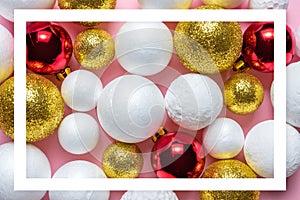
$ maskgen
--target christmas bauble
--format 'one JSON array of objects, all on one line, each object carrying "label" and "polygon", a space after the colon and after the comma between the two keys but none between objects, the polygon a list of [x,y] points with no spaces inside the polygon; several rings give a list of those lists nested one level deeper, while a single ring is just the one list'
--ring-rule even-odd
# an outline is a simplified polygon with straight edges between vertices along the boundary
[{"label": "christmas bauble", "polygon": [[73,154],[83,154],[92,151],[96,146],[98,142],[100,130],[97,123],[95,119],[89,115],[84,113],[72,113],[64,118],[61,123],[58,129],[58,138],[61,145],[65,150]]},{"label": "christmas bauble", "polygon": [[101,29],[94,28],[84,30],[77,35],[74,44],[74,55],[79,64],[85,68],[90,69],[99,69],[109,65],[114,57],[115,53],[114,45],[114,41],[109,33]]},{"label": "christmas bauble", "polygon": [[[47,137],[53,133],[60,123],[63,117],[64,111],[64,106],[63,101],[58,89],[52,82],[45,78],[39,75],[33,74],[27,74],[26,79],[26,142],[35,142],[43,139]],[[14,139],[14,76],[4,82],[0,87],[0,127],[3,132],[10,137]]]},{"label": "christmas bauble", "polygon": [[235,157],[242,149],[244,142],[244,134],[242,129],[240,125],[235,121],[229,118],[219,118],[216,120],[204,130],[203,140],[203,144],[205,148],[207,153],[208,153],[213,157],[219,159],[227,159]]},{"label": "christmas bauble", "polygon": [[[198,72],[204,74],[210,74],[224,71],[231,67],[239,56],[242,48],[242,31],[238,22],[214,22],[210,21],[208,22],[179,22],[176,27],[174,35],[174,46],[180,60],[184,66],[194,72]],[[202,6],[197,9],[221,9],[217,6]]]},{"label": "christmas bauble", "polygon": [[215,5],[225,8],[235,8],[242,4],[245,0],[202,0],[203,3],[209,5]]},{"label": "christmas bauble", "polygon": [[[13,71],[14,65],[13,66],[14,50],[14,45],[13,41],[14,39],[12,35],[5,27],[0,24],[0,36],[1,34],[0,41],[0,45],[1,43],[0,50],[0,83],[9,77]],[[1,5],[1,1],[0,3]]]},{"label": "christmas bauble", "polygon": [[56,73],[65,68],[71,58],[73,49],[72,45],[72,41],[70,36],[66,30],[62,27],[54,24],[46,23],[32,23],[27,27],[26,42],[26,52],[27,50],[26,59],[26,64],[29,69],[37,73],[44,74],[51,74]]},{"label": "christmas bauble", "polygon": [[116,5],[116,0],[102,0],[98,1],[90,0],[58,0],[58,6],[62,9],[114,9]]},{"label": "christmas bauble", "polygon": [[61,89],[61,93],[65,103],[71,108],[76,111],[84,112],[89,111],[95,108],[100,95],[102,91],[102,84],[99,78],[93,73],[89,71],[85,70],[76,70],[69,74],[65,79],[62,84]]},{"label": "christmas bauble", "polygon": [[[274,72],[274,23],[253,23],[248,27],[244,33],[243,38],[243,46],[242,53],[246,62],[253,68],[259,71],[264,72]],[[290,63],[295,53],[295,39],[293,33],[287,25],[286,30],[286,64]]]},{"label": "christmas bauble", "polygon": [[139,5],[144,9],[188,9],[190,6],[192,2],[192,0],[166,0],[162,1],[158,0],[138,0]]},{"label": "christmas bauble", "polygon": [[249,8],[254,9],[287,9],[289,2],[289,0],[249,0]]},{"label": "christmas bauble", "polygon": [[174,192],[170,191],[128,191],[124,193],[120,200],[178,200],[178,198]]},{"label": "christmas bauble", "polygon": [[173,42],[172,35],[170,31],[166,25],[161,22],[151,22],[146,23],[136,22],[130,22],[124,24],[120,29],[117,34],[115,41],[116,55],[119,62],[124,69],[129,72],[135,74],[146,76],[155,74],[163,70],[168,64],[172,56],[173,50]]},{"label": "christmas bauble", "polygon": [[290,125],[287,124],[286,127],[287,128],[286,131],[287,136],[286,139],[286,176],[289,177],[293,175],[297,170],[300,166],[300,136],[298,132],[295,128]]},{"label": "christmas bauble", "polygon": [[134,178],[138,177],[142,169],[143,165],[143,157],[141,151],[138,146],[134,144],[130,144],[119,142],[115,142],[108,146],[105,150],[103,154],[102,161],[102,166],[105,173],[108,177],[113,178]]},{"label": "christmas bauble", "polygon": [[263,101],[264,97],[264,89],[262,83],[254,76],[250,74],[244,73],[237,73],[227,80],[224,85],[224,95],[225,103],[228,109],[234,113],[239,114],[248,114],[253,112],[257,110]]},{"label": "christmas bauble", "polygon": [[[237,160],[222,160],[213,163],[207,167],[207,168],[204,172],[202,178],[256,178],[256,176],[254,172],[245,164]],[[260,191],[200,191],[200,196],[201,200],[219,200],[224,199],[229,200],[259,200],[260,195]]]},{"label": "christmas bauble", "polygon": [[[106,178],[106,176],[102,170],[96,165],[90,162],[82,160],[76,160],[67,163],[62,166],[57,170],[53,176],[54,180],[56,178],[79,178],[77,179],[86,178]],[[49,191],[49,194],[50,200],[104,200],[108,200],[110,195],[109,191]]]},{"label": "christmas bauble", "polygon": [[204,168],[205,163],[204,152],[200,143],[197,139],[187,134],[178,132],[179,133],[168,133],[157,140],[155,144],[152,149],[151,156],[151,160],[152,166],[156,174],[160,178],[197,178],[201,175]]},{"label": "christmas bauble", "polygon": [[116,140],[128,143],[135,143],[143,141],[152,136],[160,127],[163,123],[165,116],[165,107],[163,97],[161,92],[153,82],[143,77],[136,75],[125,75],[117,78],[110,82],[104,89],[99,99],[97,106],[97,110],[98,118],[102,127],[107,133],[109,135]]},{"label": "christmas bauble", "polygon": [[181,75],[172,82],[166,93],[165,98],[165,103],[167,111],[169,116],[174,122],[183,127],[187,129],[194,130],[198,130],[203,128],[207,126],[213,122],[221,112],[223,105],[223,100],[222,93],[216,82],[207,76],[196,74],[191,73],[189,74]]},{"label": "christmas bauble", "polygon": [[[1,179],[0,184],[0,200],[39,200],[45,195],[46,191],[14,191],[14,143],[11,142],[0,145],[0,175]],[[51,169],[50,164],[47,158],[43,152],[33,145],[27,144],[26,147],[26,172],[28,178],[51,178]]]},{"label": "christmas bauble", "polygon": [[296,41],[296,53],[299,58],[300,56],[300,27],[299,25],[295,33]]}]

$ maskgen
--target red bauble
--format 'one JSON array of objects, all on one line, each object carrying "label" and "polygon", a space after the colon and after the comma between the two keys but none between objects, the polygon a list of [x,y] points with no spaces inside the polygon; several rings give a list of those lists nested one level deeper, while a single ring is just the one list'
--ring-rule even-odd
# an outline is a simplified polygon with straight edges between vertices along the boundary
[{"label": "red bauble", "polygon": [[[274,23],[252,23],[246,30],[243,36],[243,46],[242,53],[246,62],[247,62],[249,66],[259,71],[264,72],[274,72]],[[294,55],[295,51],[295,38],[290,28],[287,25],[286,30],[286,64],[288,65],[291,61]]]},{"label": "red bauble", "polygon": [[54,24],[48,23],[38,23],[30,23],[27,28],[26,40],[27,52],[27,59],[26,63],[28,68],[37,73],[42,74],[52,74],[56,73],[65,68],[70,60],[73,51],[72,42],[71,38],[66,30],[60,26]]},{"label": "red bauble", "polygon": [[205,161],[202,146],[198,140],[194,138],[189,135],[182,133],[168,133],[157,140],[157,141],[152,150],[151,157],[152,166],[156,174],[160,178],[198,178],[202,173],[204,167]]}]

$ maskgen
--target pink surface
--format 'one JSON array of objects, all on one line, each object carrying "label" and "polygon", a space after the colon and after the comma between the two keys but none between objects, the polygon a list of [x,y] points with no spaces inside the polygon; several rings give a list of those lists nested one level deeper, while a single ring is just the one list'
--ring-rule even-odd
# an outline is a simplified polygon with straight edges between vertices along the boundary
[{"label": "pink surface", "polygon": [[[35,144],[43,150],[49,159],[50,161],[53,173],[62,165],[68,161],[82,159],[91,161],[101,166],[101,155],[107,145],[113,140],[106,135],[102,129],[103,133],[99,143],[94,151],[90,154],[86,154],[78,156],[70,154],[63,150],[58,142],[57,133],[42,141]],[[223,109],[222,115],[232,118],[240,123],[246,133],[257,123],[273,117],[273,110],[269,96],[269,89],[273,78],[273,74],[267,74],[251,71],[251,73],[258,77],[263,83],[265,90],[265,98],[263,103],[259,109],[252,114],[244,116],[236,115],[225,109]],[[262,200],[292,200],[297,199],[300,194],[297,188],[300,184],[300,169],[293,176],[287,179],[287,192],[262,192],[261,197]],[[100,76],[104,86],[115,78],[125,73],[116,60],[111,65],[104,70],[93,72]],[[297,17],[298,8],[300,7],[300,2],[296,0],[290,0],[287,17],[288,19],[287,23],[294,31],[300,25],[299,16]],[[160,85],[160,88],[164,94],[167,87],[170,83],[178,74],[169,75],[170,67],[157,75],[148,77],[156,83]],[[80,31],[86,28],[73,23],[61,23],[60,25],[64,27],[69,32],[73,39]],[[114,36],[121,24],[119,23],[101,23],[98,27],[108,31]],[[174,55],[169,65],[179,73],[188,73],[189,71],[182,66],[175,55]],[[119,0],[116,8],[137,8],[139,7],[136,0]],[[181,199],[195,200],[199,199],[199,192],[176,192],[180,200]],[[152,172],[148,171],[152,169],[149,162],[149,154],[144,154],[145,165],[142,171],[150,172],[140,175],[143,176],[155,176]],[[222,89],[222,81],[225,80],[232,74],[230,71],[223,73],[220,76],[212,76],[219,84]],[[148,140],[139,144],[143,152],[148,152],[154,144],[149,140]],[[13,23],[7,21],[0,16],[0,23],[13,32]],[[176,131],[178,127],[169,120],[167,120],[165,126],[169,131]],[[111,192],[111,200],[118,200],[124,192]],[[10,141],[4,134],[0,133],[0,144]],[[79,65],[73,57],[70,64],[73,69],[79,68]],[[192,7],[196,7],[202,4],[198,0],[194,0]],[[60,87],[61,83],[51,76],[47,76]],[[167,23],[168,27],[174,31],[175,23]],[[240,153],[237,158],[241,160],[244,160],[242,153]],[[96,119],[96,113],[95,110],[90,112]],[[65,114],[71,113],[71,110],[66,107],[66,111]],[[247,8],[247,1],[240,7]],[[293,61],[297,61],[300,59],[295,57]],[[208,162],[212,162],[212,158],[208,158]],[[49,199],[47,194],[43,199]],[[168,73],[168,79],[166,79],[166,73]],[[164,79],[164,83],[160,81]]]}]

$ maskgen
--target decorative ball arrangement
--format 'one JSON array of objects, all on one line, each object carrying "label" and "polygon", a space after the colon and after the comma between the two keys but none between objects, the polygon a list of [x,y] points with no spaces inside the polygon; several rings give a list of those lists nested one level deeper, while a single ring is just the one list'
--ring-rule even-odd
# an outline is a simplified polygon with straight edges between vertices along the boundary
[{"label": "decorative ball arrangement", "polygon": [[[225,71],[232,66],[239,56],[242,48],[242,31],[238,22],[213,22],[179,22],[176,27],[174,35],[174,43],[175,49],[180,60],[184,66],[193,72],[197,72],[203,74],[211,74]],[[197,9],[221,9],[221,7],[215,6],[202,6]]]},{"label": "decorative ball arrangement", "polygon": [[[0,24],[0,36],[1,34],[0,43],[1,43],[0,50],[0,83],[2,82],[6,79],[12,74],[14,67],[13,63],[14,53],[14,47],[13,49],[14,43],[14,39],[12,35],[5,27]],[[1,5],[1,1],[0,3]]]},{"label": "decorative ball arrangement", "polygon": [[297,171],[300,166],[300,136],[298,131],[293,127],[287,124],[286,127],[286,135],[287,133],[286,142],[286,177],[290,177],[291,176]]},{"label": "decorative ball arrangement", "polygon": [[237,73],[227,80],[224,85],[224,95],[225,103],[228,109],[234,113],[239,114],[249,114],[257,110],[263,101],[264,97],[264,89],[262,83],[254,76],[250,74],[244,73]]},{"label": "decorative ball arrangement", "polygon": [[143,165],[143,157],[141,151],[138,146],[134,144],[129,144],[120,142],[117,142],[110,144],[105,150],[103,154],[102,163],[103,169],[106,175],[111,178],[134,178],[138,177],[142,169]]},{"label": "decorative ball arrangement", "polygon": [[74,55],[76,59],[80,65],[87,69],[94,70],[100,69],[110,64],[115,54],[114,41],[109,33],[101,29],[94,28],[84,30],[77,35],[74,44]]},{"label": "decorative ball arrangement", "polygon": [[174,192],[170,191],[126,191],[122,196],[120,200],[142,200],[140,199],[147,200],[178,200],[178,198],[176,194]]},{"label": "decorative ball arrangement", "polygon": [[[82,160],[77,160],[66,163],[57,170],[53,176],[54,180],[56,178],[106,178],[106,176],[102,170],[96,165],[90,162]],[[85,200],[108,200],[110,195],[109,191],[49,191],[49,194],[50,200],[72,200],[76,199]]]},{"label": "decorative ball arrangement", "polygon": [[207,76],[196,74],[191,73],[189,74],[181,75],[172,82],[167,91],[165,97],[165,103],[168,114],[171,119],[178,125],[187,129],[194,130],[198,130],[203,128],[207,126],[213,122],[221,112],[223,105],[223,98],[222,93],[219,87],[216,82]]},{"label": "decorative ball arrangement", "polygon": [[[254,172],[245,164],[237,160],[222,160],[213,163],[207,167],[203,174],[202,178],[256,178],[256,176]],[[237,199],[250,200],[259,200],[260,196],[260,192],[258,191],[200,191],[200,196],[201,200],[211,200],[230,199],[234,199],[239,200]]]},{"label": "decorative ball arrangement", "polygon": [[162,1],[154,0],[138,0],[139,5],[144,9],[187,9],[191,6],[192,2],[192,0],[166,0]]},{"label": "decorative ball arrangement", "polygon": [[[62,98],[58,89],[52,82],[45,78],[39,75],[33,74],[27,74],[26,79],[26,142],[34,142],[39,141],[47,137],[53,133],[60,123],[63,117],[64,111],[64,106]],[[3,132],[8,136],[13,139],[14,137],[14,77],[11,77],[3,83],[0,87],[0,127]]]},{"label": "decorative ball arrangement", "polygon": [[58,138],[61,145],[65,150],[73,154],[83,154],[92,151],[96,146],[99,140],[100,130],[97,123],[95,119],[89,115],[84,113],[72,113],[64,118],[61,123],[58,129]]},{"label": "decorative ball arrangement", "polygon": [[116,55],[119,62],[124,69],[129,72],[135,74],[139,75],[146,76],[152,75],[158,73],[164,69],[168,64],[172,56],[173,50],[173,40],[172,35],[170,31],[166,25],[161,22],[149,22],[145,23],[137,22],[128,22],[123,25],[118,32],[115,39],[115,43]]},{"label": "decorative ball arrangement", "polygon": [[102,84],[99,78],[93,73],[86,70],[76,70],[68,75],[63,82],[61,88],[61,94],[63,98],[65,103],[72,109],[76,111],[84,112],[89,111],[95,108],[98,100],[103,88]]},{"label": "decorative ball arrangement", "polygon": [[252,9],[287,9],[289,2],[289,0],[249,0],[249,8]]},{"label": "decorative ball arrangement", "polygon": [[244,134],[242,129],[240,125],[235,121],[229,118],[218,118],[210,125],[204,130],[203,135],[203,144],[205,148],[207,153],[213,157],[219,159],[227,159],[232,158],[239,154],[243,147],[244,143]]},{"label": "decorative ball arrangement", "polygon": [[[7,200],[39,200],[45,195],[46,191],[14,191],[14,143],[11,142],[0,145],[0,175],[1,179],[0,184],[0,199]],[[28,178],[51,178],[51,169],[50,164],[47,158],[43,152],[33,145],[27,144],[26,147],[26,164],[27,162],[26,170]]]},{"label": "decorative ball arrangement", "polygon": [[163,97],[161,92],[153,82],[143,77],[136,75],[125,75],[117,78],[112,81],[104,88],[97,105],[97,114],[101,125],[108,135],[119,141],[129,143],[135,143],[143,141],[152,136],[160,127],[163,123],[165,116],[165,107]]},{"label": "decorative ball arrangement", "polygon": [[72,41],[70,36],[66,30],[62,27],[58,25],[50,23],[36,22],[38,23],[32,23],[27,27],[26,42],[26,67],[35,72],[41,74],[53,74],[58,72],[65,68],[69,62],[71,58],[73,50]]},{"label": "decorative ball arrangement", "polygon": [[214,5],[219,6],[223,8],[235,8],[241,5],[245,0],[202,0],[203,3],[209,5]]}]

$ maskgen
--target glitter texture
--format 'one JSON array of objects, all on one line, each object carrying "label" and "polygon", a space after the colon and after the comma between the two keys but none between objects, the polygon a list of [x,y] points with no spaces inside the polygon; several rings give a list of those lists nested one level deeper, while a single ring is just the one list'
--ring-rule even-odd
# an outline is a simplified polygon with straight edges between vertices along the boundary
[{"label": "glitter texture", "polygon": [[[222,160],[213,163],[206,169],[202,177],[205,178],[256,178],[256,176],[254,172],[245,164],[237,160]],[[201,200],[259,200],[260,192],[258,191],[200,191],[200,196]]]},{"label": "glitter texture", "polygon": [[228,109],[237,114],[248,114],[253,112],[258,109],[263,101],[264,97],[264,91],[262,83],[254,76],[250,74],[244,73],[239,73],[234,75],[224,83],[224,93],[225,103]]},{"label": "glitter texture", "polygon": [[[174,45],[179,58],[185,67],[194,72],[205,74],[210,74],[224,71],[231,67],[239,56],[242,49],[242,31],[238,22],[179,22],[175,30],[174,37]],[[221,9],[220,7],[214,6],[202,6],[197,9]]]},{"label": "glitter texture", "polygon": [[[51,135],[58,126],[63,117],[64,111],[64,106],[62,98],[59,91],[55,85],[47,79],[41,76],[34,74],[28,74],[26,77],[26,135],[26,142],[35,142],[43,139]],[[4,82],[0,87],[0,127],[4,133],[13,139],[14,137],[14,77],[13,77]]]},{"label": "glitter texture", "polygon": [[116,0],[58,0],[58,6],[62,9],[114,9],[116,5]]},{"label": "glitter texture", "polygon": [[108,177],[115,178],[137,178],[143,166],[143,158],[140,149],[134,144],[130,144],[119,142],[115,142],[107,147],[103,154],[102,163],[103,169],[105,173]]},{"label": "glitter texture", "polygon": [[111,62],[115,55],[114,42],[110,34],[103,30],[97,28],[88,29],[83,31],[78,34],[75,40],[74,47],[74,53],[75,57],[79,64],[88,69],[99,69],[106,66]]}]

